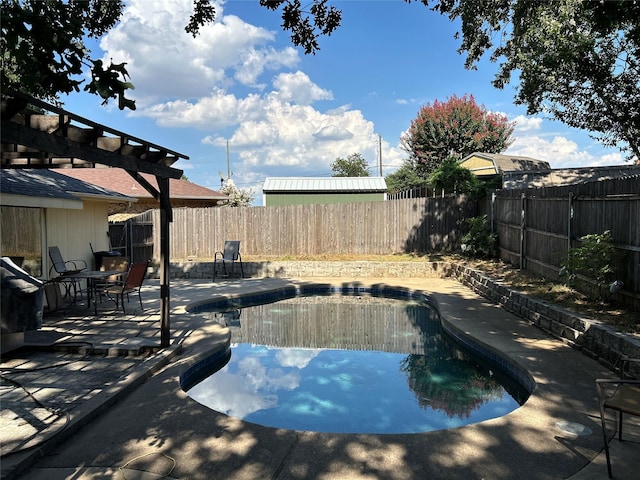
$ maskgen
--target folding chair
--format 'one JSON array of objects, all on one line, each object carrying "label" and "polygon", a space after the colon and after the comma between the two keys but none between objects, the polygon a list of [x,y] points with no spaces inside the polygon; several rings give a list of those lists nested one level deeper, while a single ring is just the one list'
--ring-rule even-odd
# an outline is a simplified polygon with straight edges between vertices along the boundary
[{"label": "folding chair", "polygon": [[216,266],[218,262],[222,262],[222,267],[225,275],[227,275],[226,264],[231,262],[231,272],[233,269],[233,264],[238,263],[240,267],[240,278],[244,278],[243,267],[240,252],[240,241],[236,240],[231,241],[225,241],[224,248],[222,252],[219,251],[214,253],[213,278],[214,282],[216,279]]},{"label": "folding chair", "polygon": [[632,362],[636,362],[640,363],[640,359],[632,359],[628,357],[622,357],[621,364],[620,379],[596,379],[596,386],[600,407],[600,413],[606,458],[609,478],[613,478],[608,440],[606,430],[605,414],[607,410],[612,410],[617,413],[618,417],[617,427],[618,435],[618,440],[622,442],[623,414],[631,415],[640,417],[640,380],[629,379],[625,379],[625,366]]}]

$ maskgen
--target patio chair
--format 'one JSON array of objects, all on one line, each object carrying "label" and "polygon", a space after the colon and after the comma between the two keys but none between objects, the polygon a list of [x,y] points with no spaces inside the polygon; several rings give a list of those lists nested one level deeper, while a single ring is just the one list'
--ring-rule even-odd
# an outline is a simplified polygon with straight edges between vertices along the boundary
[{"label": "patio chair", "polygon": [[231,241],[225,241],[224,248],[222,252],[219,251],[214,253],[213,278],[214,282],[216,279],[216,266],[218,262],[221,262],[224,274],[227,275],[226,263],[231,263],[231,272],[233,269],[233,265],[238,263],[240,268],[240,278],[244,278],[243,267],[240,252],[240,241],[236,240]]},{"label": "patio chair", "polygon": [[121,273],[110,276],[104,279],[96,280],[95,285],[96,293],[99,297],[99,300],[102,301],[102,297],[108,287],[117,285],[121,282],[123,277],[129,270],[129,258],[122,256],[103,257],[99,270],[102,271],[110,271],[123,272]]},{"label": "patio chair", "polygon": [[65,297],[69,295],[72,287],[74,291],[74,300],[76,296],[80,279],[73,276],[87,269],[87,265],[86,261],[81,259],[65,261],[58,247],[56,246],[50,246],[48,249],[52,264],[48,274],[50,279],[54,270],[57,276],[51,280],[65,284]]},{"label": "patio chair", "polygon": [[139,262],[131,264],[131,265],[124,281],[117,282],[114,284],[106,287],[103,291],[111,300],[115,302],[117,309],[120,302],[122,305],[123,313],[126,314],[124,298],[126,294],[127,300],[129,303],[129,294],[133,293],[138,295],[141,309],[143,309],[141,297],[141,288],[147,272],[148,262]]},{"label": "patio chair", "polygon": [[618,440],[622,442],[623,414],[631,415],[640,417],[640,380],[630,379],[625,378],[626,366],[633,362],[640,364],[640,359],[632,359],[628,357],[622,357],[621,362],[620,379],[596,379],[596,387],[599,400],[601,421],[607,465],[609,479],[613,478],[608,440],[606,430],[605,414],[607,410],[612,410],[617,413],[618,417],[617,427],[618,435]]}]

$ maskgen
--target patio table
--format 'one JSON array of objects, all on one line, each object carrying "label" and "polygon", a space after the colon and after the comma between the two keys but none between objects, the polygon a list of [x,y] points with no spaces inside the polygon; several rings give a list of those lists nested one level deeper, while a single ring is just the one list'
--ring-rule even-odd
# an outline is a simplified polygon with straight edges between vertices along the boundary
[{"label": "patio table", "polygon": [[128,272],[117,270],[102,271],[98,270],[92,271],[88,270],[74,274],[74,278],[83,279],[87,280],[87,299],[88,307],[89,309],[93,298],[94,310],[94,313],[97,317],[97,302],[94,297],[97,297],[97,286],[99,280],[105,280],[112,276],[120,276]]}]

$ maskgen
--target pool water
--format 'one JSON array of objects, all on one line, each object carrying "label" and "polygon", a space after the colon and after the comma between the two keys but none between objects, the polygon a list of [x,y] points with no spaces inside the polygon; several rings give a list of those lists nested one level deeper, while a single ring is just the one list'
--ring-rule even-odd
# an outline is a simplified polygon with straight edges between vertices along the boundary
[{"label": "pool water", "polygon": [[213,373],[189,389],[188,395],[209,408],[259,425],[298,430],[340,433],[415,433],[457,427],[505,415],[518,407],[527,396],[516,384],[463,350],[443,333],[437,313],[430,306],[411,301],[365,296],[298,297],[273,303],[211,314],[211,319],[226,324],[232,331],[232,354],[227,364],[215,366]]}]

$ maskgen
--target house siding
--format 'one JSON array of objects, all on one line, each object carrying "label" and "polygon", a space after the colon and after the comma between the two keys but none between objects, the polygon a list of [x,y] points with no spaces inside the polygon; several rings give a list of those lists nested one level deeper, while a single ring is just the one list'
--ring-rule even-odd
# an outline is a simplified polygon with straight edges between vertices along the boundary
[{"label": "house siding", "polygon": [[51,264],[48,254],[48,246],[58,246],[65,260],[84,260],[91,270],[95,267],[93,254],[91,250],[90,243],[95,251],[104,251],[109,249],[108,228],[108,203],[85,201],[83,210],[51,209],[45,209],[45,230],[43,258],[44,267],[43,274],[47,279]]},{"label": "house siding", "polygon": [[466,160],[459,165],[470,170],[477,175],[494,175],[497,173],[492,161],[483,158],[477,157],[471,157]]}]

